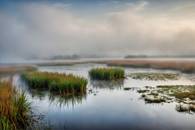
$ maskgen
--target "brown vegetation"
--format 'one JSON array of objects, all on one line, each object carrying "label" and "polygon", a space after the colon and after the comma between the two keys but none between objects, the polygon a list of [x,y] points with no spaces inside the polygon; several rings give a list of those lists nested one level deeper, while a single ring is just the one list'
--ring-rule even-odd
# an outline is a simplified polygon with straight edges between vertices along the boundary
[{"label": "brown vegetation", "polygon": [[20,72],[29,71],[36,70],[36,67],[32,66],[21,65],[19,66],[4,66],[0,67],[0,74],[11,73],[16,73]]},{"label": "brown vegetation", "polygon": [[30,103],[28,102],[24,93],[20,93],[15,90],[12,86],[10,82],[0,82],[0,129],[3,130],[10,130],[25,129],[29,126],[30,126],[31,119],[30,108]]},{"label": "brown vegetation", "polygon": [[155,60],[139,59],[131,59],[129,60],[113,60],[105,61],[106,64],[112,66],[124,66],[129,67],[146,68],[162,69],[166,69],[179,70],[183,72],[195,72],[195,61],[179,60]]}]

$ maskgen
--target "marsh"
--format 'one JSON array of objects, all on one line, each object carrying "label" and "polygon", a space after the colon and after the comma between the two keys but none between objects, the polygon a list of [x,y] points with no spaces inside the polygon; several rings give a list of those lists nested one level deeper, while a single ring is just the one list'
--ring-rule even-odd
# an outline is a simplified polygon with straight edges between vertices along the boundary
[{"label": "marsh", "polygon": [[195,130],[195,23],[195,0],[63,0],[0,0],[0,116],[0,130],[29,130],[33,129],[40,130],[131,130]]},{"label": "marsh", "polygon": [[[86,78],[88,81],[86,95],[70,96],[61,96],[53,94],[49,91],[45,90],[35,90],[28,86],[19,74],[14,74],[12,78],[14,86],[18,89],[25,91],[28,101],[31,102],[33,113],[36,115],[43,114],[41,121],[48,125],[49,128],[54,129],[77,129],[81,130],[86,129],[100,129],[98,130],[106,129],[139,129],[137,130],[152,129],[168,130],[175,129],[192,129],[195,127],[194,123],[195,117],[193,113],[179,112],[176,109],[177,101],[157,103],[148,103],[143,100],[141,95],[137,90],[146,88],[151,90],[160,85],[195,85],[194,74],[185,74],[178,71],[147,69],[127,68],[123,68],[127,77],[122,81],[102,81],[90,79],[89,72],[92,68],[101,67],[106,67],[106,64],[99,64],[90,63],[86,64],[77,64],[69,66],[41,66],[37,68],[37,71],[44,72],[50,72],[72,74]],[[158,80],[138,79],[134,79],[127,76],[136,72],[145,73],[170,73],[179,75],[179,79]],[[123,88],[132,88],[127,90]]]}]

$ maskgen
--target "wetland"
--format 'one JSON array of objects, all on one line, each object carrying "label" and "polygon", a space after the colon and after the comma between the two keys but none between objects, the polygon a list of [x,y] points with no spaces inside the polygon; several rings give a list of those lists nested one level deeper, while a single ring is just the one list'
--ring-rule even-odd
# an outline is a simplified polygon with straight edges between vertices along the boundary
[{"label": "wetland", "polygon": [[[111,68],[105,64],[83,63],[84,64],[79,64],[59,66],[38,66],[37,69],[29,72],[15,73],[3,75],[1,77],[1,82],[11,80],[12,84],[16,90],[24,92],[27,100],[30,104],[33,115],[41,116],[38,121],[38,129],[49,129],[56,130],[60,129],[77,130],[86,130],[95,129],[99,130],[118,129],[135,129],[139,130],[150,129],[156,130],[157,129],[162,130],[181,129],[190,130],[195,128],[194,122],[195,118],[194,114],[194,102],[195,74],[189,74],[174,70],[162,70],[156,69],[123,67],[119,69],[124,70],[124,78],[121,80],[97,80],[90,77],[90,70],[97,68]],[[60,89],[60,91],[53,91],[48,87],[50,82],[42,82],[46,80],[58,82],[58,78],[62,76],[65,79],[79,79],[79,82],[74,83],[61,81],[63,83],[61,88],[70,88],[68,89]],[[38,85],[30,83],[30,85],[23,76],[28,74],[29,77],[40,77],[35,80]],[[83,86],[82,91],[73,91],[74,85],[79,88],[78,86]],[[44,89],[38,89],[35,87],[44,87]],[[58,86],[58,83],[53,86]],[[44,83],[41,86],[40,83]]]}]

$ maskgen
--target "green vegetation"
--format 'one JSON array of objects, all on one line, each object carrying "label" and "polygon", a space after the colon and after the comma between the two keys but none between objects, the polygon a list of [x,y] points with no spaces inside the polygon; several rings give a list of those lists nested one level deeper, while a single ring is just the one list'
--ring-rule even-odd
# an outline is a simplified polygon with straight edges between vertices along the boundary
[{"label": "green vegetation", "polygon": [[69,95],[75,94],[86,93],[86,90],[87,80],[81,77],[75,76],[71,74],[64,74],[45,72],[40,72],[34,71],[36,72],[32,72],[24,73],[22,76],[24,79],[28,84],[31,88],[38,89],[46,89],[51,91],[52,92],[56,92],[62,95]]},{"label": "green vegetation", "polygon": [[9,130],[26,129],[28,125],[29,126],[30,126],[31,118],[30,109],[30,104],[31,103],[27,102],[26,95],[25,97],[24,93],[20,93],[18,92],[12,87],[10,82],[3,82],[1,83],[0,84],[0,129],[3,130]]},{"label": "green vegetation", "polygon": [[179,76],[178,74],[166,73],[133,73],[129,75],[130,77],[134,79],[147,80],[156,80],[154,81],[159,80],[177,80]]},{"label": "green vegetation", "polygon": [[89,74],[92,79],[103,80],[110,80],[123,79],[125,77],[125,73],[124,69],[120,68],[93,68],[95,69],[91,69],[89,72]]},{"label": "green vegetation", "polygon": [[188,98],[192,100],[195,100],[195,85],[163,85],[161,86],[157,86],[158,90],[159,88],[158,92],[159,92],[170,95],[170,96],[174,96],[176,98],[181,99]]}]

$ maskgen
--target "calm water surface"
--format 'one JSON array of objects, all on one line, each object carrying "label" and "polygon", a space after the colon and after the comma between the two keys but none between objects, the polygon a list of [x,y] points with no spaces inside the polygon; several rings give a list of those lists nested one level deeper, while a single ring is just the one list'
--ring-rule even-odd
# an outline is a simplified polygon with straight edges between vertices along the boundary
[{"label": "calm water surface", "polygon": [[[87,94],[81,97],[64,97],[64,98],[52,95],[47,92],[39,92],[29,91],[28,86],[26,86],[19,76],[20,75],[15,75],[13,81],[16,86],[21,89],[26,91],[29,101],[32,102],[32,105],[34,113],[43,115],[43,120],[44,124],[48,124],[52,129],[79,130],[91,130],[95,129],[100,130],[144,130],[148,129],[153,130],[195,130],[195,115],[187,113],[180,113],[175,110],[176,103],[150,104],[145,103],[145,102],[136,91],[139,88],[146,86],[152,86],[168,84],[179,85],[195,84],[194,75],[181,74],[181,78],[176,81],[156,81],[136,80],[129,78],[125,79],[124,81],[116,82],[91,81],[88,76],[88,70],[94,67],[100,66],[104,66],[106,65],[88,64],[78,64],[80,65],[67,66],[43,67],[39,67],[39,71],[43,71],[65,73],[72,73],[76,75],[83,76],[89,80]],[[169,72],[180,73],[176,71],[169,71],[149,69],[137,69],[125,68],[126,74],[134,72]],[[133,87],[135,90],[125,91],[123,88],[126,87]]]}]

